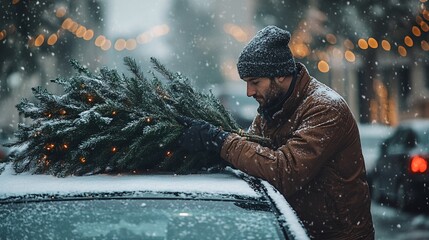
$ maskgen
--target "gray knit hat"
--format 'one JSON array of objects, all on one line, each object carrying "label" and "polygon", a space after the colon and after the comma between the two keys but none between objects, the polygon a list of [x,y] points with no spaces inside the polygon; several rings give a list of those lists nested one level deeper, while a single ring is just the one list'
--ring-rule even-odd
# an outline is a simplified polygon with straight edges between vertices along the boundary
[{"label": "gray knit hat", "polygon": [[237,66],[240,78],[251,77],[273,77],[288,76],[293,74],[295,70],[295,62],[288,44],[290,40],[291,36],[289,32],[274,26],[267,26],[258,32],[242,51],[238,60]]}]

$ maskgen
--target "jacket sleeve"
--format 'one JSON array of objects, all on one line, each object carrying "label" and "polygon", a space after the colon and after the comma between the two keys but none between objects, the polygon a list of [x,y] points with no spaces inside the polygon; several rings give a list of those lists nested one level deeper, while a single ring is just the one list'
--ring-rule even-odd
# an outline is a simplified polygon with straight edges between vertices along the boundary
[{"label": "jacket sleeve", "polygon": [[250,134],[256,135],[260,136],[261,135],[261,131],[259,125],[260,127],[261,118],[260,120],[261,116],[258,114],[253,120],[252,124],[249,127],[247,132]]},{"label": "jacket sleeve", "polygon": [[321,168],[338,150],[347,127],[340,110],[335,109],[331,106],[322,105],[309,108],[296,129],[292,134],[285,144],[277,149],[272,149],[265,147],[253,142],[248,141],[236,134],[232,134],[226,139],[221,151],[221,157],[237,168],[249,174],[266,180],[272,184],[278,189],[282,189],[284,195],[289,196],[304,186],[318,174]]}]

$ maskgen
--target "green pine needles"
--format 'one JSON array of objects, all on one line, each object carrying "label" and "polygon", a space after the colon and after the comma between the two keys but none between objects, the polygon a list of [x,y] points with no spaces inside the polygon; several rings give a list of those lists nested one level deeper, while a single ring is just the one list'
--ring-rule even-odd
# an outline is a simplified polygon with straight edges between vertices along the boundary
[{"label": "green pine needles", "polygon": [[[16,133],[17,141],[8,145],[17,149],[10,157],[16,172],[46,173],[58,176],[79,175],[113,172],[131,172],[138,173],[154,171],[171,171],[179,173],[189,173],[216,167],[223,167],[225,163],[216,156],[204,152],[191,154],[177,147],[176,142],[184,128],[175,118],[179,115],[205,120],[230,132],[242,132],[230,114],[213,94],[198,92],[191,85],[188,79],[177,73],[170,72],[154,58],[150,59],[156,72],[151,73],[152,79],[146,78],[134,60],[127,57],[123,59],[133,76],[127,76],[105,67],[96,75],[90,72],[76,61],[70,61],[79,73],[69,79],[56,78],[53,82],[62,86],[64,90],[62,95],[55,95],[39,87],[32,89],[37,102],[32,102],[26,99],[22,100],[17,106],[18,111],[26,117],[32,119],[31,124],[20,124]],[[246,136],[252,140],[267,144],[266,140],[255,136]]]}]

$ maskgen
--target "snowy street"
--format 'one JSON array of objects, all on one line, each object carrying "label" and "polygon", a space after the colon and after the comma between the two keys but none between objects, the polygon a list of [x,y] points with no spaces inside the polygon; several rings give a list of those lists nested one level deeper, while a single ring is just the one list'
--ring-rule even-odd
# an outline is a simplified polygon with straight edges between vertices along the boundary
[{"label": "snowy street", "polygon": [[421,240],[429,238],[429,213],[425,213],[403,212],[395,208],[385,206],[381,206],[373,201],[372,204],[372,215],[374,223],[376,234],[376,239],[381,240],[414,240],[419,239]]}]

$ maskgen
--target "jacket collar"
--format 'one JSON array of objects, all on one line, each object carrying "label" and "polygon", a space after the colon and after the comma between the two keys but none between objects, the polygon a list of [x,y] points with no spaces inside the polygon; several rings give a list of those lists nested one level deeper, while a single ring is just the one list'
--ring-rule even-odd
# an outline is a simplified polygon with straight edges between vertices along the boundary
[{"label": "jacket collar", "polygon": [[302,100],[304,96],[303,92],[306,90],[310,80],[310,76],[305,66],[301,63],[296,63],[297,74],[294,78],[295,82],[293,87],[293,91],[280,99],[276,104],[266,109],[258,109],[259,114],[261,115],[263,119],[267,121],[267,123],[272,123],[280,121],[282,119],[288,119],[293,112],[297,109],[299,104]]},{"label": "jacket collar", "polygon": [[285,102],[292,94],[295,88],[295,87],[297,80],[297,71],[293,72],[293,77],[289,88],[288,91],[278,98],[276,102],[275,102],[270,106],[266,108],[263,108],[259,107],[257,112],[265,118],[263,119],[267,119],[268,121],[272,120],[273,115],[277,112],[282,109]]}]

